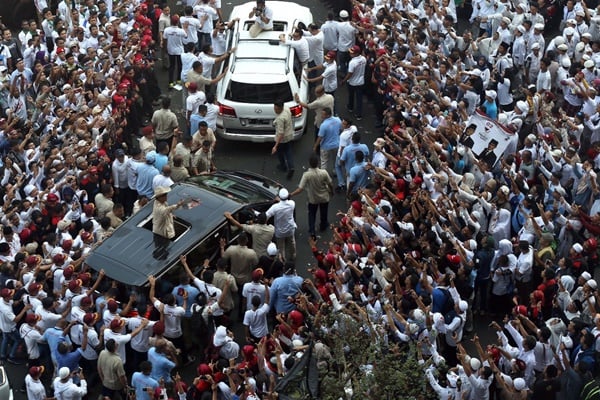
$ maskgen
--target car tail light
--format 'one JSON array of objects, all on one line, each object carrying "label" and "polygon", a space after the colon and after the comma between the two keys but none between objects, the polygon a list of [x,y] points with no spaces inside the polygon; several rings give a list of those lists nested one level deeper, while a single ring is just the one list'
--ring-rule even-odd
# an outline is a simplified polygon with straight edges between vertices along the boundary
[{"label": "car tail light", "polygon": [[219,114],[223,116],[236,118],[236,114],[235,109],[229,106],[219,103],[218,102],[219,108]]},{"label": "car tail light", "polygon": [[303,108],[301,105],[297,105],[290,108],[291,113],[294,118],[297,118],[302,116]]}]

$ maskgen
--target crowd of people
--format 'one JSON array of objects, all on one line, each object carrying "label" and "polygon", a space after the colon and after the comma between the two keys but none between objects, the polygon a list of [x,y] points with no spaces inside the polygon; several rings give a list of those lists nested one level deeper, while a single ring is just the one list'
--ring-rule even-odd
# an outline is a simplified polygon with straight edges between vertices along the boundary
[{"label": "crowd of people", "polygon": [[[600,314],[595,269],[598,264],[600,136],[600,37],[598,8],[590,2],[568,0],[563,4],[473,0],[468,29],[457,33],[458,16],[467,6],[449,1],[353,1],[351,9],[328,14],[326,22],[297,27],[282,43],[293,47],[316,96],[310,103],[297,102],[315,113],[315,153],[295,190],[280,189],[278,203],[249,221],[228,213],[227,219],[244,231],[233,246],[223,242],[218,260],[188,260],[182,255],[179,282],[149,277],[149,288],[129,288],[86,266],[84,257],[127,218],[153,198],[165,222],[154,231],[167,236],[175,205],[168,205],[169,186],[192,175],[213,172],[217,107],[210,87],[222,78],[215,67],[236,49],[226,49],[224,37],[235,21],[223,21],[219,0],[186,1],[179,16],[159,2],[87,0],[75,5],[63,0],[54,8],[37,0],[39,20],[24,21],[16,37],[4,26],[0,46],[0,150],[2,154],[2,238],[0,242],[0,360],[20,365],[26,352],[28,373],[22,388],[30,399],[80,399],[99,386],[105,399],[275,399],[287,389],[280,384],[306,356],[315,358],[321,376],[339,372],[347,389],[335,395],[373,396],[377,387],[361,392],[359,381],[377,367],[380,354],[415,355],[429,384],[421,396],[444,399],[594,399],[600,395]],[[294,197],[307,192],[310,241],[315,261],[308,280],[296,275]],[[338,351],[347,336],[370,338],[380,349],[347,374],[342,367],[353,355]],[[259,0],[251,15],[253,37],[273,27],[268,2]],[[496,152],[500,142],[471,127],[477,115],[512,138],[501,154]],[[372,145],[357,127],[366,112],[365,97],[374,107],[378,136]],[[498,342],[483,343],[473,328],[475,319],[491,321]],[[278,138],[273,149],[292,178],[292,149]],[[347,197],[348,211],[330,216],[327,204],[335,195]],[[171,110],[171,97],[182,84],[186,110],[179,116]],[[318,245],[316,214],[320,212],[319,231],[333,235],[327,247]],[[198,375],[185,383],[178,371],[192,363]],[[168,68],[168,87],[159,88],[156,68]],[[244,338],[232,333],[236,319],[245,327]],[[340,104],[341,87],[347,87],[348,103]],[[278,115],[290,112],[278,102]],[[486,146],[475,153],[476,139]]]}]

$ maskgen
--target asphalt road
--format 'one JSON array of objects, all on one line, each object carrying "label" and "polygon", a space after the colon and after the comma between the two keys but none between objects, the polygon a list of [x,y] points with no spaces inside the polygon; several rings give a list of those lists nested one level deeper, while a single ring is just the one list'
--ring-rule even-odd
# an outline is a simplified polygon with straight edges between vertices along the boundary
[{"label": "asphalt road", "polygon": [[[272,144],[265,144],[229,142],[219,138],[215,154],[216,166],[221,169],[244,169],[259,173],[278,181],[291,192],[296,188],[302,174],[308,167],[308,159],[312,152],[314,137],[313,114],[309,113],[308,127],[304,136],[294,143],[294,152],[296,172],[292,180],[287,180],[285,174],[276,170],[277,157],[270,154]],[[308,231],[306,195],[302,193],[293,198],[296,203],[296,219],[298,227],[296,235],[297,247],[297,270],[299,275],[308,277],[307,267],[314,261],[308,241]],[[365,143],[372,149],[372,144],[378,136],[375,126],[374,109],[366,97],[362,121],[354,121]],[[26,367],[7,364],[6,369],[17,400],[26,399],[25,395],[19,392],[26,373]],[[322,22],[326,19],[327,12],[332,8],[338,10],[338,6],[332,3],[328,4],[317,0],[294,0],[299,4],[310,7],[315,21]],[[156,69],[163,93],[172,95],[172,110],[177,111],[183,110],[181,92],[166,89],[168,84],[166,71],[160,67],[160,61]],[[344,194],[336,194],[330,203],[329,212],[329,222],[337,221],[335,214],[338,210],[346,211],[348,206]],[[343,118],[347,114],[345,107],[347,96],[347,88],[339,88],[336,93],[339,116]],[[483,320],[476,322],[475,326],[484,340],[492,337],[491,331],[485,328],[489,321]],[[188,383],[195,375],[195,364],[192,366],[184,368],[179,372]],[[326,231],[321,233],[318,240],[321,248],[326,248],[332,234]],[[224,16],[228,16],[233,6],[245,2],[239,1],[223,3]],[[171,0],[169,0],[172,12],[182,14],[182,6]],[[90,399],[96,399],[99,392],[99,387],[90,388]],[[239,323],[235,330],[236,335],[242,342],[244,335]],[[181,116],[180,125],[185,127],[185,121]],[[177,112],[180,116],[184,113]]]}]

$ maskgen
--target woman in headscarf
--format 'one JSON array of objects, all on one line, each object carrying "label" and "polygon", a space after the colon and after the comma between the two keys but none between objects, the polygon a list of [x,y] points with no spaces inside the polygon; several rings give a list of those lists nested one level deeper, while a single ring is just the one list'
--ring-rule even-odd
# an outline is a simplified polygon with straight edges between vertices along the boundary
[{"label": "woman in headscarf", "polygon": [[511,229],[511,213],[507,210],[503,208],[497,210],[491,220],[489,230],[496,241],[496,243],[500,243],[501,241],[510,239]]}]

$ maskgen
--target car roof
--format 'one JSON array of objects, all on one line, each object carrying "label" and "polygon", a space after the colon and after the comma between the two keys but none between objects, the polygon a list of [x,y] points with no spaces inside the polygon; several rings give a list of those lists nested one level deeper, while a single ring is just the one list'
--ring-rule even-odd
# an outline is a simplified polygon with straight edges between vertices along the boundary
[{"label": "car roof", "polygon": [[153,232],[139,225],[152,215],[154,201],[152,201],[115,230],[104,242],[87,257],[86,262],[94,269],[98,270],[104,268],[107,276],[118,281],[131,285],[140,286],[146,283],[149,275],[159,275],[181,255],[188,251],[201,238],[205,237],[222,223],[224,211],[234,213],[242,208],[243,204],[190,184],[176,184],[168,195],[168,203],[173,204],[182,199],[192,199],[200,202],[199,206],[189,209],[185,207],[175,211],[174,215],[177,220],[185,223],[189,230],[174,241],[170,241],[167,250],[168,254],[165,259],[156,259],[153,254],[155,249]]},{"label": "car roof", "polygon": [[231,80],[244,83],[261,84],[268,84],[288,82],[287,72],[286,64],[280,61],[274,62],[270,60],[255,60],[253,61],[237,61],[231,75]]}]

